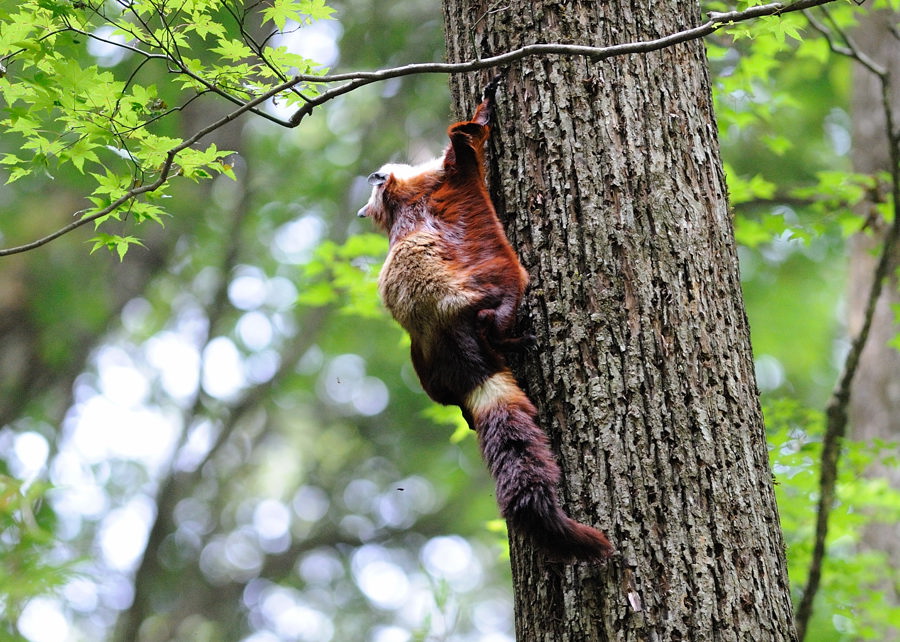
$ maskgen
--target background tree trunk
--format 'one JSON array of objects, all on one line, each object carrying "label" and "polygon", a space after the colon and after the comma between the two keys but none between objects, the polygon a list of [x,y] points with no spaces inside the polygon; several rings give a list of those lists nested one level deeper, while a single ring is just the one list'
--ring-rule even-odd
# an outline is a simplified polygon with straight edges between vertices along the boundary
[{"label": "background tree trunk", "polygon": [[[900,294],[896,271],[900,263],[900,255],[895,251],[888,279],[878,302],[867,343],[862,353],[858,371],[854,380],[850,405],[850,421],[853,438],[860,440],[897,440],[900,436],[900,354],[887,343],[900,332],[900,327],[895,322],[892,306],[900,305]],[[890,164],[880,81],[872,73],[857,64],[854,68],[852,108],[853,122],[853,168],[857,173],[873,174],[888,170]],[[848,291],[848,328],[850,336],[856,336],[863,321],[863,314],[877,260],[876,252],[882,243],[888,223],[874,211],[874,203],[868,202],[861,213],[870,223],[869,233],[852,237]],[[900,79],[900,44],[889,28],[899,20],[897,14],[882,11],[862,13],[854,36],[857,43],[871,58],[891,71],[893,79]],[[900,540],[897,536],[897,524],[876,524],[867,527],[862,543],[863,548],[885,552],[892,568],[900,570]],[[869,470],[870,475],[887,478],[894,487],[900,488],[900,470],[876,463]],[[895,605],[900,601],[898,582],[885,581],[879,589],[885,591],[888,602]],[[900,105],[900,82],[894,81],[892,105]],[[900,633],[895,629],[890,639],[898,639]],[[900,121],[900,113],[895,113],[895,122]]]},{"label": "background tree trunk", "polygon": [[[776,509],[739,280],[731,219],[727,207],[703,43],[696,42],[655,53],[594,64],[582,59],[534,58],[510,68],[498,93],[498,113],[493,135],[491,180],[499,213],[532,279],[521,323],[538,336],[537,347],[518,370],[521,381],[540,409],[540,419],[561,458],[564,503],[573,516],[606,530],[621,556],[607,566],[548,564],[511,532],[517,635],[519,640],[795,640],[781,532]],[[671,1],[644,5],[574,1],[563,3],[510,0],[501,6],[475,0],[444,1],[448,58],[453,61],[498,53],[530,42],[555,41],[601,45],[658,37],[699,22],[699,7]],[[485,76],[454,79],[455,104],[460,115],[470,111]]]}]

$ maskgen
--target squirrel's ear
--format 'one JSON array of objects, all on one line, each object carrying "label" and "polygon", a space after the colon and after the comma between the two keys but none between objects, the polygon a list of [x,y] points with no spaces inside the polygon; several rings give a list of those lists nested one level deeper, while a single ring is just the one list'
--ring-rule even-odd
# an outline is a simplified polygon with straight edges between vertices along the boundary
[{"label": "squirrel's ear", "polygon": [[379,172],[374,172],[368,176],[367,180],[368,184],[374,186],[378,186],[383,185],[386,181],[388,177],[387,173]]},{"label": "squirrel's ear", "polygon": [[482,101],[487,100],[493,100],[495,96],[497,87],[504,76],[506,69],[495,75],[488,84],[484,87],[481,98]]}]

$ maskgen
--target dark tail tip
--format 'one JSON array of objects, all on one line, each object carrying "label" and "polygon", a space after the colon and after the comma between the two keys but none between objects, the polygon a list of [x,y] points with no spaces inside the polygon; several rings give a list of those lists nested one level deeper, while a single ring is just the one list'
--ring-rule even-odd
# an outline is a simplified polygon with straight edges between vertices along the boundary
[{"label": "dark tail tip", "polygon": [[577,522],[566,516],[565,521],[565,528],[568,532],[568,536],[560,544],[560,549],[566,559],[574,558],[585,560],[608,560],[616,551],[603,532],[589,526]]},{"label": "dark tail tip", "polygon": [[589,561],[600,561],[609,559],[615,553],[615,549],[602,531],[580,523],[568,517],[560,510],[558,514],[550,518],[536,515],[517,515],[510,519],[513,526],[520,526],[522,531],[550,558],[556,561],[570,561],[574,559]]}]

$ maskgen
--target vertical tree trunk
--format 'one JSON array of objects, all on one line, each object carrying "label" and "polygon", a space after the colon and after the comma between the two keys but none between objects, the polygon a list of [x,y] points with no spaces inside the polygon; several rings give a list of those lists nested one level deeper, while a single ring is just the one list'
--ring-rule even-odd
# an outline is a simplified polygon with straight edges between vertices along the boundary
[{"label": "vertical tree trunk", "polygon": [[[521,323],[538,336],[537,347],[518,370],[520,380],[540,409],[540,419],[561,459],[563,499],[572,516],[606,530],[621,556],[605,566],[551,564],[543,560],[515,533],[510,533],[519,641],[631,640],[794,640],[783,546],[770,473],[718,147],[703,43],[695,42],[658,52],[595,64],[583,59],[533,58],[510,67],[498,93],[498,113],[492,136],[492,185],[501,219],[532,278]],[[602,45],[659,37],[699,22],[698,6],[679,2],[627,3],[444,0],[449,60],[496,54],[528,43],[556,41]],[[458,111],[468,112],[485,76],[453,80]]]},{"label": "vertical tree trunk", "polygon": [[[859,368],[854,380],[850,405],[850,420],[853,437],[860,440],[900,438],[900,354],[887,343],[900,332],[892,307],[900,304],[900,292],[896,271],[900,263],[900,252],[895,251],[888,279],[876,307],[868,340],[860,359]],[[852,156],[854,171],[870,174],[886,171],[890,164],[881,86],[875,75],[858,65],[854,67],[853,98],[853,149]],[[881,246],[888,223],[872,211],[874,203],[864,203],[861,214],[871,222],[874,234],[858,234],[851,239],[850,274],[848,292],[848,329],[851,337],[858,335],[877,260],[874,252]],[[855,40],[871,58],[890,70],[894,79],[900,79],[900,45],[890,29],[898,20],[897,14],[883,11],[862,13],[859,26],[854,34]],[[900,545],[896,524],[875,523],[866,530],[862,543],[863,548],[886,553],[892,569],[900,569]],[[895,488],[900,488],[900,472],[895,467],[873,465],[868,474],[887,478]],[[887,600],[894,605],[900,603],[900,587],[888,578],[877,588],[885,592]],[[900,82],[894,81],[892,105],[900,105]],[[900,631],[893,629],[891,640],[899,639]],[[900,122],[900,113],[895,113],[894,122]]]}]

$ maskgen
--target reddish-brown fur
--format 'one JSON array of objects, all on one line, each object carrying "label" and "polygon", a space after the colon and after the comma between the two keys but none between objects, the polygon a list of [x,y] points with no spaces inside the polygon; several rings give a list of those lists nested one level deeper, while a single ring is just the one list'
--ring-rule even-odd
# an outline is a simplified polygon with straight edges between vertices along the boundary
[{"label": "reddish-brown fur", "polygon": [[509,371],[503,352],[517,347],[524,338],[513,335],[516,315],[528,278],[504,233],[484,185],[483,146],[488,137],[494,86],[489,86],[472,119],[452,125],[447,132],[451,141],[442,158],[418,167],[387,165],[369,177],[374,192],[359,216],[370,216],[389,236],[391,248],[379,279],[379,288],[386,306],[410,334],[412,361],[426,392],[438,402],[460,406],[469,425],[476,430],[484,457],[497,485],[497,502],[512,527],[519,529],[554,558],[607,558],[614,550],[602,532],[568,518],[562,510],[555,491],[560,475],[545,435],[535,423],[536,410]]}]

